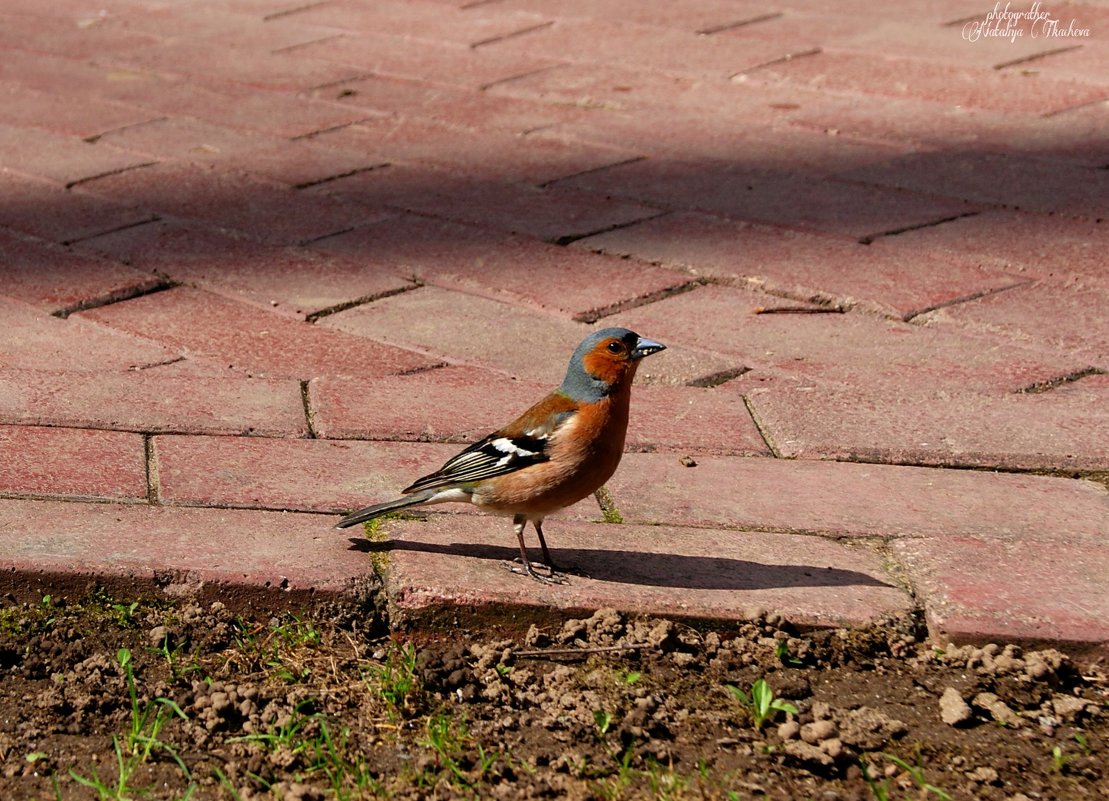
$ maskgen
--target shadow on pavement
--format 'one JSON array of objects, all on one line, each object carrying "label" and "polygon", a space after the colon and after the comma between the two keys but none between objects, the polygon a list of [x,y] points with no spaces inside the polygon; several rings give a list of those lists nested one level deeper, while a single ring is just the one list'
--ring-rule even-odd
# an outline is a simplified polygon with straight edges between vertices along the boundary
[{"label": "shadow on pavement", "polygon": [[[802,587],[872,586],[885,587],[894,586],[861,572],[809,565],[775,565],[730,558],[635,552],[629,550],[562,548],[552,548],[552,557],[563,572],[596,580],[648,586],[714,590],[747,590]],[[396,540],[373,542],[359,538],[350,538],[352,550],[377,553],[397,551],[409,551],[510,562],[520,554],[516,548],[469,543],[434,544]]]}]

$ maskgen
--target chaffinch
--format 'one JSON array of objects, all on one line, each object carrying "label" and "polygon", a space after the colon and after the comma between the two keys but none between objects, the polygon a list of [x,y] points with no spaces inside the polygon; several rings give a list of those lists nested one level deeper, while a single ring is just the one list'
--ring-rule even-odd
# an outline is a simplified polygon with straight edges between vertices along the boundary
[{"label": "chaffinch", "polygon": [[[509,424],[463,450],[436,471],[421,478],[402,491],[405,497],[363,508],[341,519],[336,528],[345,528],[399,509],[450,502],[468,503],[499,514],[512,515],[521,554],[520,572],[546,583],[560,581],[543,535],[542,523],[546,515],[573,504],[598,490],[614,473],[622,457],[629,414],[630,389],[640,360],[666,347],[624,328],[606,328],[590,334],[575,350],[561,385]],[[549,576],[538,574],[528,557],[523,533],[529,520],[536,530]]]}]

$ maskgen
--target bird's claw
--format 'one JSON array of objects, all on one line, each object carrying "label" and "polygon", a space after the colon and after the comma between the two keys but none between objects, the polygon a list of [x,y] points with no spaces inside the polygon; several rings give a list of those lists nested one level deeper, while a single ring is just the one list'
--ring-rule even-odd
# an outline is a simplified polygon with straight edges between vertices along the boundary
[{"label": "bird's claw", "polygon": [[526,575],[541,583],[548,584],[568,584],[569,580],[566,575],[555,570],[547,565],[539,565],[539,570],[536,570],[536,565],[530,561],[525,563],[519,557],[505,566],[512,572],[519,575]]}]

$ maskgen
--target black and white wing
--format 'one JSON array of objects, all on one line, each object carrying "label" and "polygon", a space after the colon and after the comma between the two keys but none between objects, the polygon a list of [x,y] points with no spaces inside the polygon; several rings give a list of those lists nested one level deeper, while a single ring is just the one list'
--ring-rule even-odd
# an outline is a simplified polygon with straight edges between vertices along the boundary
[{"label": "black and white wing", "polygon": [[548,448],[549,434],[509,436],[494,434],[470,446],[449,460],[437,471],[419,479],[402,492],[406,494],[422,490],[470,483],[513,472],[529,466],[549,460]]}]

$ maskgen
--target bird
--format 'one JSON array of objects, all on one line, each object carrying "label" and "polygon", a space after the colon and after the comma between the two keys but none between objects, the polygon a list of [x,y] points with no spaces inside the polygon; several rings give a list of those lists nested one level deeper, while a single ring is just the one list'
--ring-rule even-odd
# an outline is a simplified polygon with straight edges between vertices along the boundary
[{"label": "bird", "polygon": [[[622,457],[629,415],[630,391],[640,360],[667,347],[625,328],[609,327],[590,333],[573,352],[562,384],[506,425],[465,448],[436,471],[422,477],[401,491],[403,497],[362,508],[342,518],[335,528],[343,529],[401,509],[451,502],[469,503],[480,509],[511,516],[520,549],[520,566],[511,569],[544,583],[564,583],[565,577],[556,570],[541,528],[545,517],[594,493],[612,477]],[[549,575],[538,573],[528,556],[524,534],[528,521],[534,526]]]}]

